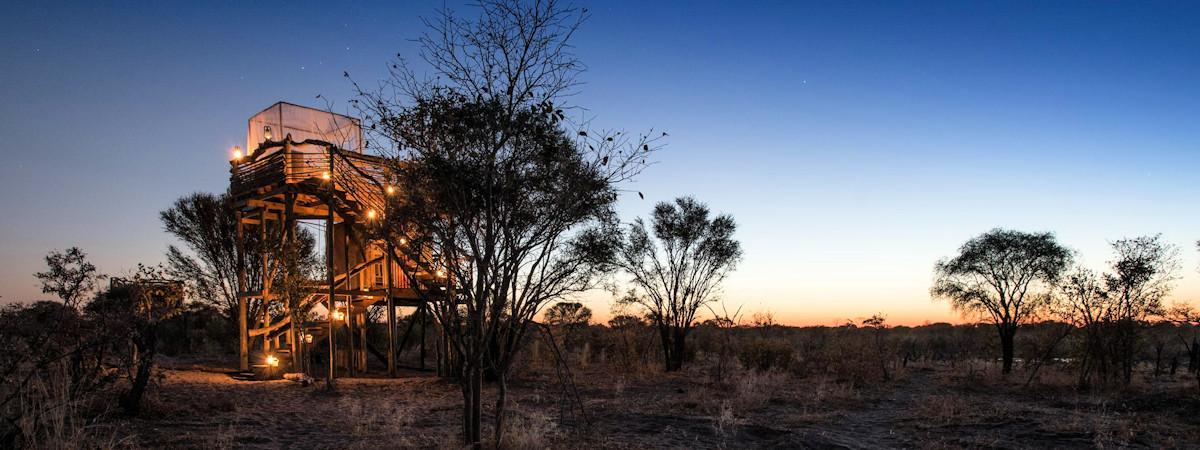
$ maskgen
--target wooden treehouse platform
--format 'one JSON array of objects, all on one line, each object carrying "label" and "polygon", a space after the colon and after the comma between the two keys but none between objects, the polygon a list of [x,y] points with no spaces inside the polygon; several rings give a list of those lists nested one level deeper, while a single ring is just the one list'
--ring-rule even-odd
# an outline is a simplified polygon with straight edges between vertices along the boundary
[{"label": "wooden treehouse platform", "polygon": [[[323,376],[365,373],[369,353],[387,363],[388,374],[396,374],[397,341],[396,306],[416,307],[418,311],[428,311],[429,303],[443,300],[447,279],[419,270],[393,242],[388,242],[373,228],[386,209],[389,193],[386,158],[361,153],[361,130],[356,119],[285,103],[278,103],[250,118],[245,156],[236,151],[231,166],[229,194],[237,211],[239,260],[239,323],[241,371],[253,371],[258,378],[278,377],[281,373],[306,370],[302,360],[318,354],[330,363]],[[326,280],[301,282],[304,298],[294,303],[271,288],[275,277],[261,274],[281,274],[280,262],[263,250],[257,255],[244,255],[248,233],[256,233],[258,242],[294,243],[300,222],[322,225]],[[367,310],[379,304],[387,311],[388,349],[374,349],[367,338]],[[260,270],[249,274],[245,258],[261,257]],[[293,310],[307,320],[293,325]],[[248,305],[256,305],[257,317],[249,317]],[[425,352],[422,338],[422,367]]]}]

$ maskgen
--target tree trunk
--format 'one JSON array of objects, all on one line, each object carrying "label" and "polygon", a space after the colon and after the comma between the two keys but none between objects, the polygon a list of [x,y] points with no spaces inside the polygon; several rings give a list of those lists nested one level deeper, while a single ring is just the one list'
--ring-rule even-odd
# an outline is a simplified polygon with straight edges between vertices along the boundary
[{"label": "tree trunk", "polygon": [[502,440],[504,429],[504,419],[506,406],[507,388],[506,380],[502,372],[498,379],[498,389],[495,407],[494,433],[494,444],[497,449],[501,447]]},{"label": "tree trunk", "polygon": [[686,331],[680,329],[672,330],[672,339],[671,344],[672,350],[667,365],[667,371],[669,372],[681,370],[684,362],[686,351]]},{"label": "tree trunk", "polygon": [[1014,359],[1014,339],[1016,328],[1002,325],[999,332],[1001,341],[1002,353],[1002,374],[1006,375],[1011,373]]},{"label": "tree trunk", "polygon": [[464,398],[463,409],[463,436],[465,444],[469,447],[477,449],[482,447],[481,439],[482,379],[482,367],[476,361],[468,364],[464,371],[465,379],[461,380]]},{"label": "tree trunk", "polygon": [[671,338],[672,335],[669,328],[665,325],[660,325],[659,327],[660,337],[660,342],[663,350],[664,362],[664,369],[667,373],[673,371],[672,366],[674,346],[673,346]]},{"label": "tree trunk", "polygon": [[127,414],[136,415],[140,413],[140,403],[150,379],[157,346],[157,338],[156,327],[151,325],[138,332],[133,339],[137,356],[136,364],[136,372],[129,391],[121,397],[120,404]]}]

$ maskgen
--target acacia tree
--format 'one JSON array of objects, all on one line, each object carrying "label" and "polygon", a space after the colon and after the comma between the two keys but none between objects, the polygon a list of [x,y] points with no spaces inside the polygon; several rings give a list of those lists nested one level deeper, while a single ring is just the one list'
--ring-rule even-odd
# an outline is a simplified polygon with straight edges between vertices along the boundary
[{"label": "acacia tree", "polygon": [[1123,383],[1127,385],[1131,382],[1140,328],[1148,316],[1163,313],[1162,300],[1170,293],[1178,266],[1178,251],[1176,247],[1163,242],[1160,234],[1119,240],[1111,243],[1116,258],[1110,262],[1112,272],[1103,274],[1104,293],[1110,300],[1110,319],[1113,329],[1113,337],[1109,351],[1120,363]]},{"label": "acacia tree", "polygon": [[464,397],[464,440],[472,446],[481,446],[482,371],[488,367],[499,378],[493,439],[501,442],[507,391],[505,378],[534,317],[548,302],[597,287],[602,274],[608,273],[619,240],[614,209],[618,184],[638,174],[655,146],[655,138],[592,130],[567,121],[561,100],[574,86],[582,65],[571,52],[568,41],[584,18],[584,11],[560,6],[554,0],[525,3],[514,1],[482,1],[478,19],[464,21],[447,10],[438,21],[427,21],[430,31],[418,39],[420,55],[436,77],[420,77],[402,60],[393,64],[392,77],[379,92],[357,88],[361,99],[356,101],[375,147],[394,154],[390,169],[397,192],[391,196],[379,231],[415,268],[405,274],[412,278],[433,277],[434,284],[413,283],[440,300],[432,311],[447,336]]},{"label": "acacia tree", "polygon": [[1019,327],[1033,317],[1040,307],[1049,303],[1051,290],[1073,259],[1071,252],[1056,241],[1052,233],[1031,233],[1012,230],[994,229],[968,241],[960,248],[957,256],[937,262],[934,269],[935,279],[931,292],[932,297],[950,300],[952,308],[966,314],[978,314],[992,323],[996,328],[1000,339],[1004,374],[1011,373],[1014,350],[1014,337]]},{"label": "acacia tree", "polygon": [[[194,298],[213,305],[232,323],[236,323],[238,300],[238,278],[237,215],[228,196],[197,192],[177,199],[171,207],[158,213],[164,229],[183,243],[187,251],[175,245],[169,245],[167,252],[167,265],[170,276],[187,281]],[[246,256],[245,261],[249,280],[258,280],[261,269],[261,258]],[[247,255],[255,255],[259,252],[258,233],[246,233],[243,248]],[[257,317],[258,301],[252,301],[248,306],[249,317]]]},{"label": "acacia tree", "polygon": [[648,230],[645,222],[639,218],[629,226],[618,259],[618,265],[630,275],[634,288],[618,302],[643,307],[659,333],[666,372],[682,369],[686,347],[686,338],[693,327],[698,309],[714,300],[720,284],[736,266],[742,255],[740,244],[733,237],[737,225],[731,215],[721,214],[711,218],[708,207],[691,197],[679,197],[673,203],[659,202],[652,213],[652,231]]},{"label": "acacia tree", "polygon": [[40,280],[43,293],[53,294],[59,297],[65,306],[74,309],[78,309],[79,305],[95,288],[97,282],[104,278],[98,271],[95,265],[87,261],[86,254],[76,246],[62,251],[51,251],[45,258],[47,271],[35,273],[35,277]]},{"label": "acacia tree", "polygon": [[572,336],[581,329],[586,329],[590,322],[592,317],[591,309],[578,302],[568,302],[564,301],[555,304],[546,310],[543,321],[548,325],[559,328],[563,331],[562,339],[563,343],[562,347],[567,350],[571,349],[574,341]]},{"label": "acacia tree", "polygon": [[546,323],[553,326],[574,327],[582,327],[587,326],[590,322],[592,317],[592,313],[591,309],[578,302],[560,302],[547,309],[544,318]]}]

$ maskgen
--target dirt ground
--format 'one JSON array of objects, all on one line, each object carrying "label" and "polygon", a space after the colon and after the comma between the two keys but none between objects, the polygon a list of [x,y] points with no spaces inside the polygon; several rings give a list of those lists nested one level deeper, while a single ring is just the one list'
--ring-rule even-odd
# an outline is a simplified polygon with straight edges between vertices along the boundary
[{"label": "dirt ground", "polygon": [[[941,367],[908,368],[890,382],[837,380],[780,373],[739,372],[726,383],[714,383],[711,369],[692,369],[670,376],[650,369],[631,374],[595,365],[577,370],[575,378],[584,413],[573,407],[553,371],[528,370],[510,383],[513,416],[504,446],[522,448],[1005,448],[1200,447],[1200,398],[1193,379],[1142,381],[1126,393],[1077,393],[1069,388],[1069,375],[1047,372],[1042,381],[1024,388],[1024,377],[1003,378],[973,369]],[[400,379],[339,379],[336,393],[326,393],[319,383],[306,387],[291,381],[237,381],[219,366],[178,365],[166,370],[148,404],[148,412],[136,419],[114,418],[102,424],[131,446],[154,448],[366,448],[457,447],[462,398],[457,386],[424,372],[406,372]]]}]

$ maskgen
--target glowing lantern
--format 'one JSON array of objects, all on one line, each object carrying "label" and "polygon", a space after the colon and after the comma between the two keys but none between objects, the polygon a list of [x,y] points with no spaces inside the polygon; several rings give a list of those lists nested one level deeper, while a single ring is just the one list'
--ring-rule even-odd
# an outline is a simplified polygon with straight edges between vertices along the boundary
[{"label": "glowing lantern", "polygon": [[322,179],[324,180],[328,180],[330,179],[330,175],[328,171],[324,171],[322,174]]},{"label": "glowing lantern", "polygon": [[440,269],[436,271],[436,276],[439,278],[445,278],[446,275],[444,270]]},{"label": "glowing lantern", "polygon": [[303,338],[305,343],[309,344],[313,343],[314,338],[312,334],[304,334]]},{"label": "glowing lantern", "polygon": [[243,156],[242,150],[241,150],[240,146],[234,146],[232,150],[232,156],[233,160],[238,161],[236,160],[241,160]]},{"label": "glowing lantern", "polygon": [[272,140],[272,131],[270,126],[264,126],[264,132],[263,137],[264,135],[265,140],[269,141]]},{"label": "glowing lantern", "polygon": [[402,237],[401,239],[400,237],[399,243],[402,245],[406,245],[407,243],[407,239]]},{"label": "glowing lantern", "polygon": [[395,190],[394,187],[389,185],[389,186],[386,187],[386,193],[389,195],[395,194],[394,193]]},{"label": "glowing lantern", "polygon": [[373,221],[376,217],[376,212],[374,209],[370,209],[367,213],[367,218]]},{"label": "glowing lantern", "polygon": [[279,366],[279,360],[276,356],[272,355],[271,355],[266,358],[266,362],[268,366],[272,367],[276,367]]},{"label": "glowing lantern", "polygon": [[333,319],[336,321],[341,321],[345,319],[345,314],[341,311],[335,311],[333,314]]}]

